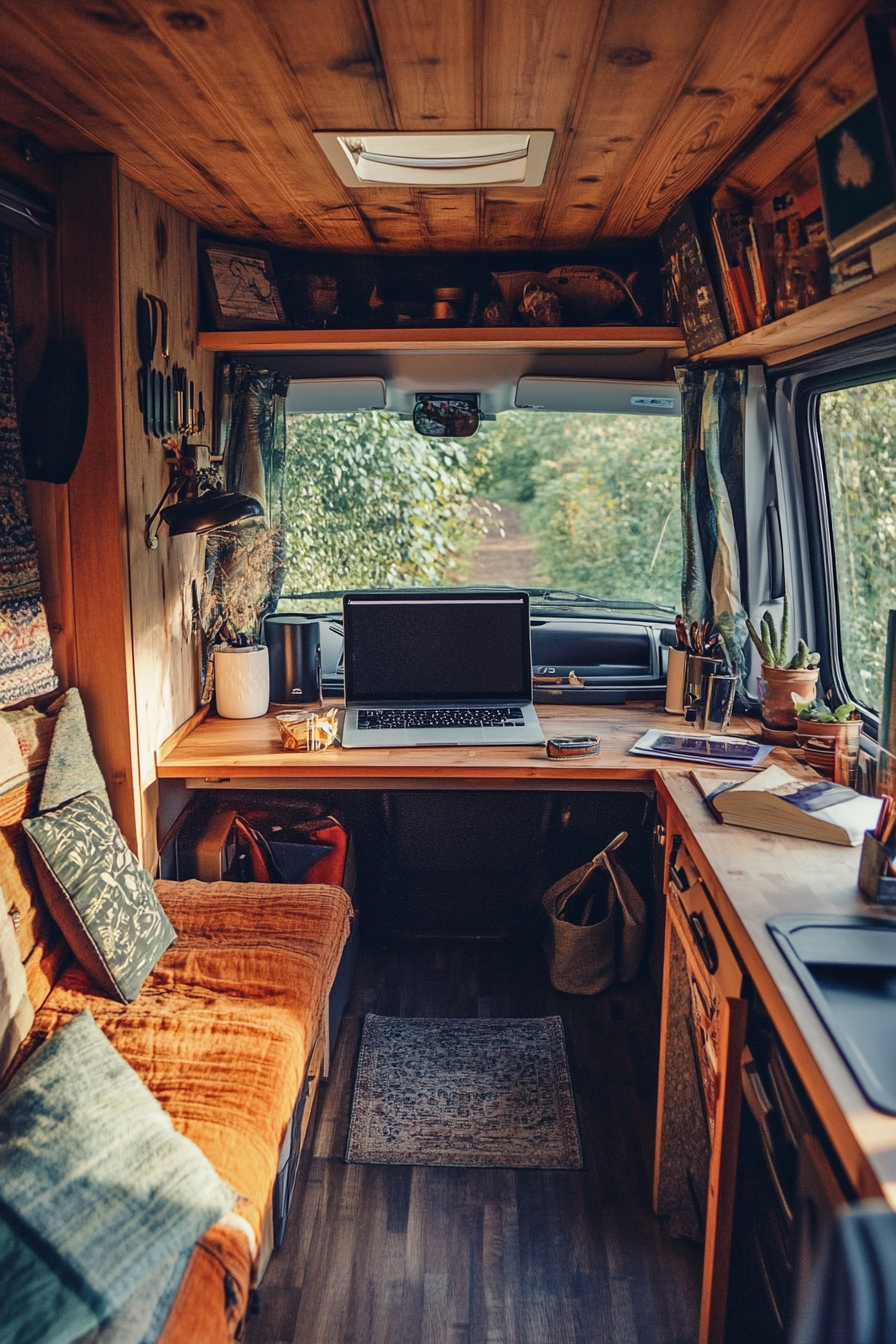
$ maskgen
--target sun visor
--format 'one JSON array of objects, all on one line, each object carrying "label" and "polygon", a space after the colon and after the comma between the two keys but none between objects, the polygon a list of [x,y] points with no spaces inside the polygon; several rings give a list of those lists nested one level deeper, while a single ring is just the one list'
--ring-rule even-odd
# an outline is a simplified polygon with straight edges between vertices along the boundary
[{"label": "sun visor", "polygon": [[648,383],[593,379],[575,379],[525,376],[518,380],[515,401],[516,408],[564,412],[680,416],[681,411],[679,390],[676,383]]},{"label": "sun visor", "polygon": [[386,409],[386,389],[382,378],[343,378],[339,379],[313,379],[291,380],[286,400],[286,414],[333,413],[348,413],[359,411]]}]

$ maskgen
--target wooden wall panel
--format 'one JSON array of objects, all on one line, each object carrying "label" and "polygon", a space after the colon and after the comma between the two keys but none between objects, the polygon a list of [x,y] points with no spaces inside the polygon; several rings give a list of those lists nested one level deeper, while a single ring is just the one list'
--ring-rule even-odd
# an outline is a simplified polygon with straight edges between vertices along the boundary
[{"label": "wooden wall panel", "polygon": [[59,165],[59,247],[62,305],[62,334],[80,339],[85,344],[90,384],[90,410],[84,451],[68,485],[78,678],[95,752],[106,781],[113,812],[130,846],[139,854],[141,803],[136,768],[137,759],[131,645],[131,611],[128,576],[127,519],[121,439],[122,401],[118,289],[118,168],[112,155],[62,158]]},{"label": "wooden wall panel", "polygon": [[[170,362],[185,366],[207,408],[213,407],[214,356],[195,347],[198,324],[198,282],[196,260],[196,225],[125,176],[119,185],[120,289],[124,453],[138,779],[141,802],[141,833],[144,861],[151,867],[156,859],[157,787],[155,781],[155,749],[194,712],[200,698],[200,643],[192,628],[192,582],[201,583],[204,539],[188,536],[172,538],[162,526],[157,551],[146,549],[143,521],[155,508],[169,477],[160,441],[144,435],[137,395],[138,354],[135,317],[139,289],[156,294],[168,303],[170,322]],[[154,366],[162,371],[166,365],[158,349]],[[210,422],[202,439],[209,444],[212,428]]]}]

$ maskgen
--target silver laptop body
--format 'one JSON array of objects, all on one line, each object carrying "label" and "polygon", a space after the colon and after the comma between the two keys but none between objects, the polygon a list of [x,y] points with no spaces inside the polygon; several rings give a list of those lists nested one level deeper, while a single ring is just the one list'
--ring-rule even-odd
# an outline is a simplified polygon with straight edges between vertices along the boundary
[{"label": "silver laptop body", "polygon": [[528,593],[514,590],[457,590],[453,591],[359,592],[346,594],[343,600],[345,647],[345,719],[341,741],[344,748],[505,745],[543,745],[544,737],[532,700],[531,648]]}]

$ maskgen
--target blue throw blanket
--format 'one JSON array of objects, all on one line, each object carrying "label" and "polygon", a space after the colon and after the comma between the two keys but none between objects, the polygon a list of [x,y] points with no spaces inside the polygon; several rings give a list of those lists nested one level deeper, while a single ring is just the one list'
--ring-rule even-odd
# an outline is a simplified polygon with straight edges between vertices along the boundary
[{"label": "blue throw blanket", "polygon": [[195,1144],[175,1131],[170,1119],[130,1066],[120,1057],[86,1010],[59,1031],[24,1064],[0,1098],[0,1278],[3,1288],[0,1315],[0,1344],[69,1344],[121,1309],[133,1296],[154,1298],[156,1307],[144,1341],[155,1341],[180,1282],[192,1247],[204,1231],[232,1208],[236,1198]]}]

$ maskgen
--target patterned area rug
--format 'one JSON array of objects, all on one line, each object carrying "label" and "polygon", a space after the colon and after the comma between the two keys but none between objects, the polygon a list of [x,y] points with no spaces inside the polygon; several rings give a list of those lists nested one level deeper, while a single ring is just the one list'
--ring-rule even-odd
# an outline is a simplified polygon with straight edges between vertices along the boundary
[{"label": "patterned area rug", "polygon": [[370,1015],[365,1018],[346,1153],[346,1162],[442,1166],[570,1169],[583,1166],[561,1019],[461,1019],[393,1018]]}]

